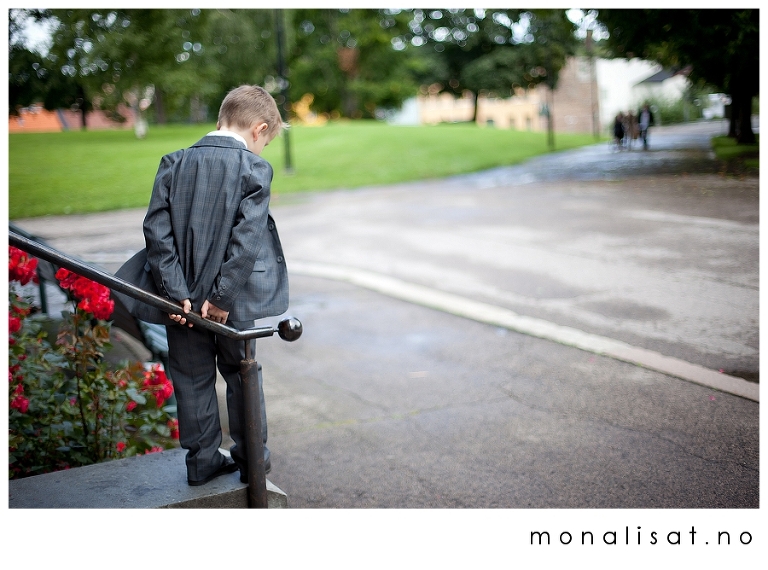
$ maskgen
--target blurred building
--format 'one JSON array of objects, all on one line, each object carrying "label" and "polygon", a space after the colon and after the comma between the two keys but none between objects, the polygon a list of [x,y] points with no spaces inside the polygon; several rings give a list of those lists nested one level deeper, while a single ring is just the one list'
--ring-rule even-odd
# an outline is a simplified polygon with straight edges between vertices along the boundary
[{"label": "blurred building", "polygon": [[[482,95],[478,97],[476,122],[481,125],[509,129],[532,131],[543,131],[547,129],[547,111],[551,105],[555,132],[601,132],[610,126],[618,112],[636,111],[648,99],[673,102],[680,99],[688,86],[686,70],[676,73],[663,69],[660,65],[638,59],[602,59],[579,56],[571,58],[560,72],[557,88],[550,94],[547,86],[541,85],[531,90],[518,89],[512,97],[499,98]],[[473,99],[470,93],[458,98],[446,93],[440,93],[433,87],[417,98],[407,101],[402,112],[393,115],[390,122],[394,124],[431,124],[472,121]]]},{"label": "blurred building", "polygon": [[[45,110],[41,102],[19,109],[19,116],[9,116],[9,133],[34,132],[59,132],[69,130],[80,130],[82,121],[81,112],[68,109],[60,109],[53,111]],[[124,120],[116,121],[101,110],[89,111],[86,116],[86,125],[89,130],[112,129],[129,129],[134,127],[133,114],[127,106],[119,106],[118,111]]]}]

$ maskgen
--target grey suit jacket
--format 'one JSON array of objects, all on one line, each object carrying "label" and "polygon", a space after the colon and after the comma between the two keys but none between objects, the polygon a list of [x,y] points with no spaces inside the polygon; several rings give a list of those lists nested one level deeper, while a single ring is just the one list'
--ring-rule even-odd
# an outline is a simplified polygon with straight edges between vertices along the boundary
[{"label": "grey suit jacket", "polygon": [[[270,188],[273,172],[268,162],[251,152],[235,139],[227,136],[206,136],[193,146],[164,156],[157,173],[148,210],[143,224],[146,246],[146,264],[134,263],[134,268],[150,269],[158,294],[177,301],[190,299],[194,311],[199,312],[205,299],[229,313],[232,321],[244,321],[282,314],[288,307],[288,285],[287,270],[277,229],[269,210]],[[135,283],[139,275],[125,277]]]}]

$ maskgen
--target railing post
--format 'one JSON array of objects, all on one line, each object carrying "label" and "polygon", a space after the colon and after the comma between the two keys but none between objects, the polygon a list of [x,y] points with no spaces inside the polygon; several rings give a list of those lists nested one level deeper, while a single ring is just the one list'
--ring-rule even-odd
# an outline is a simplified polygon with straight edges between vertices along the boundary
[{"label": "railing post", "polygon": [[48,315],[47,291],[46,290],[46,280],[38,275],[39,297],[40,297],[41,311],[43,314]]},{"label": "railing post", "polygon": [[261,404],[258,380],[258,364],[252,357],[250,348],[251,340],[245,340],[245,347],[246,359],[241,361],[241,377],[244,403],[246,452],[248,468],[248,503],[250,508],[268,508],[268,500],[266,486],[266,477],[264,461],[264,450],[262,432]]}]

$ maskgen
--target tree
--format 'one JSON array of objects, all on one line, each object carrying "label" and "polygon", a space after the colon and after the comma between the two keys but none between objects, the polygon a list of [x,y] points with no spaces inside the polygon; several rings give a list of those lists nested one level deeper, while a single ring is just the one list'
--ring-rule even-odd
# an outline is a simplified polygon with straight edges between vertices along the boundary
[{"label": "tree", "polygon": [[575,52],[577,42],[573,34],[575,28],[562,10],[488,10],[474,9],[424,10],[412,10],[407,32],[396,38],[396,44],[403,46],[410,44],[428,53],[440,63],[433,66],[433,72],[429,80],[440,85],[441,90],[460,95],[470,91],[475,102],[473,122],[476,118],[478,93],[484,91],[502,96],[513,94],[516,88],[532,88],[543,81],[554,89],[559,71],[565,64],[567,57]]},{"label": "tree", "polygon": [[[39,11],[39,15],[56,23],[52,49],[35,73],[49,78],[39,86],[50,105],[78,106],[85,113],[90,104],[109,112],[122,103],[130,104],[137,116],[151,104],[156,122],[192,116],[194,120],[205,120],[208,108],[217,108],[227,91],[242,83],[261,83],[280,99],[287,83],[292,101],[311,93],[316,111],[353,118],[379,116],[382,108],[397,108],[423,84],[440,82],[444,89],[455,93],[487,91],[507,95],[517,86],[532,87],[545,80],[552,88],[568,54],[573,53],[573,28],[562,10],[440,10],[300,9],[283,11],[287,24],[288,72],[278,73],[274,10],[60,9]],[[19,90],[33,85],[24,85],[35,55],[14,52]]]},{"label": "tree", "polygon": [[200,65],[206,70],[206,82],[204,86],[197,81],[197,90],[192,96],[199,104],[216,111],[230,89],[243,84],[259,84],[265,86],[277,97],[280,86],[276,84],[277,64],[274,10],[219,9],[217,10],[203,10],[201,15],[205,18],[201,31]]},{"label": "tree", "polygon": [[317,111],[353,118],[374,117],[380,107],[399,107],[406,98],[416,93],[418,86],[414,78],[413,59],[406,54],[393,48],[392,39],[395,20],[382,10],[357,9],[300,9],[289,12],[294,32],[290,42],[288,62],[291,98],[297,100],[307,93],[314,97],[313,105]]},{"label": "tree", "polygon": [[18,115],[19,108],[38,102],[42,102],[46,95],[46,85],[50,78],[50,71],[46,68],[44,56],[36,51],[28,49],[25,45],[23,33],[24,23],[29,19],[38,19],[43,17],[42,12],[29,10],[13,9],[9,11],[9,50],[8,54],[9,68],[9,115]]},{"label": "tree", "polygon": [[529,13],[528,33],[533,36],[533,41],[524,45],[524,55],[523,60],[526,64],[527,73],[522,77],[533,83],[546,83],[549,98],[546,108],[546,112],[548,128],[548,142],[550,149],[554,149],[554,121],[553,94],[558,82],[560,70],[566,65],[567,59],[575,53],[578,45],[575,35],[575,25],[568,19],[565,10],[534,10]]},{"label": "tree", "polygon": [[154,100],[156,121],[166,121],[166,93],[185,94],[205,83],[206,71],[195,64],[203,45],[199,40],[202,19],[199,10],[122,10],[56,9],[48,12],[58,23],[49,57],[65,76],[76,78],[81,86],[85,101],[91,101],[100,108],[112,109],[121,102],[127,102],[138,116]]},{"label": "tree", "polygon": [[43,60],[41,55],[27,49],[20,44],[14,44],[9,47],[9,114],[18,116],[18,109],[42,100],[45,96],[45,78],[48,71],[40,64]]},{"label": "tree", "polygon": [[[156,122],[186,118],[187,107],[194,120],[205,120],[209,108],[216,109],[230,88],[246,83],[263,85],[280,100],[284,86],[277,70],[275,10],[183,10],[64,9],[46,11],[47,16],[57,22],[49,64],[58,76],[76,81],[85,102],[91,101],[101,109],[114,109],[119,102],[129,102],[137,115],[151,102]],[[397,53],[390,44],[391,36],[381,24],[381,10],[283,10],[286,17],[290,90],[292,99],[311,92],[319,110],[351,117],[373,116],[380,106],[397,107],[417,89],[406,54]]]},{"label": "tree", "polygon": [[732,101],[731,134],[741,143],[754,143],[755,137],[751,125],[751,106],[753,97],[759,93],[759,11],[755,9],[728,10],[723,9],[669,10],[634,9],[630,10],[599,10],[598,18],[611,34],[605,43],[613,54],[620,57],[641,57],[678,70],[690,64],[692,71],[688,78],[695,83],[706,83],[731,95]]},{"label": "tree", "polygon": [[83,85],[79,78],[59,73],[51,56],[42,54],[25,47],[23,31],[24,23],[29,20],[41,21],[50,19],[50,12],[46,10],[13,9],[9,11],[9,114],[17,114],[19,108],[41,102],[46,110],[54,110],[63,107],[82,109],[82,124],[85,128],[85,113],[91,107],[84,93]]}]

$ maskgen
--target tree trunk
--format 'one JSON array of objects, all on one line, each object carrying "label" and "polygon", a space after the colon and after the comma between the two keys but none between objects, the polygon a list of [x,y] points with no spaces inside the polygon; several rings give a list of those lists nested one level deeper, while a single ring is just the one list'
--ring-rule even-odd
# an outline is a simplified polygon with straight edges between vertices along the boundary
[{"label": "tree trunk", "polygon": [[735,118],[738,122],[736,126],[736,139],[739,144],[754,144],[756,139],[752,129],[751,120],[752,96],[744,94],[739,97]]},{"label": "tree trunk", "polygon": [[738,113],[737,94],[731,94],[731,98],[729,124],[728,137],[736,139],[737,135]]},{"label": "tree trunk", "polygon": [[728,112],[729,114],[729,126],[728,137],[736,139],[738,135],[738,127],[740,106],[740,93],[735,87],[730,90],[731,101]]},{"label": "tree trunk", "polygon": [[156,88],[154,93],[155,113],[155,119],[158,124],[166,124],[167,122],[166,114],[164,106],[164,101],[162,89]]},{"label": "tree trunk", "polygon": [[473,108],[472,123],[477,123],[478,107],[478,94],[476,91],[472,91],[473,101]]},{"label": "tree trunk", "polygon": [[359,50],[355,48],[342,47],[337,49],[337,53],[338,65],[342,75],[341,101],[343,114],[350,118],[359,118],[358,107],[358,99],[355,93],[349,88],[349,84],[357,77],[359,70],[358,64],[359,60]]},{"label": "tree trunk", "polygon": [[348,89],[346,85],[343,85],[341,91],[341,95],[342,115],[348,118],[358,118],[358,104],[356,95]]},{"label": "tree trunk", "polygon": [[754,144],[756,139],[751,124],[752,98],[756,91],[749,85],[745,85],[743,81],[735,81],[732,85],[731,102],[731,114],[728,137],[735,138],[739,144]]},{"label": "tree trunk", "polygon": [[548,88],[547,120],[548,140],[548,146],[551,152],[555,150],[554,126],[553,117],[554,95],[553,87]]},{"label": "tree trunk", "polygon": [[87,127],[87,123],[86,119],[88,103],[86,97],[84,89],[81,85],[78,84],[77,89],[77,99],[80,106],[81,116],[81,129],[86,131]]}]

